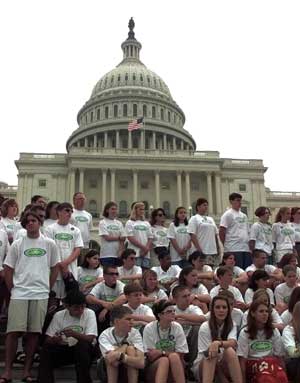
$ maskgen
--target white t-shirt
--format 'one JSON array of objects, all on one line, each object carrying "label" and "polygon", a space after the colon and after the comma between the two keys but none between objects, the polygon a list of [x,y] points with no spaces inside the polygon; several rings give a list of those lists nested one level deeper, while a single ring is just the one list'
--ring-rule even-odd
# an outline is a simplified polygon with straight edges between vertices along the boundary
[{"label": "white t-shirt", "polygon": [[296,341],[295,332],[294,327],[291,325],[287,325],[284,329],[282,335],[282,339],[284,350],[287,352],[289,348],[295,349],[296,348],[300,349],[300,343]]},{"label": "white t-shirt", "polygon": [[[152,292],[147,294],[147,297],[154,298],[157,300],[162,300],[160,299],[168,300],[168,297],[166,293],[163,289],[158,289]],[[150,307],[152,307],[154,303],[155,302],[148,302],[144,304]]]},{"label": "white t-shirt", "polygon": [[[187,230],[188,226],[183,223],[178,225],[179,226],[175,226],[174,222],[172,222],[169,227],[167,235],[169,239],[175,239],[178,245],[181,249],[188,246],[188,245],[191,241],[190,235]],[[170,244],[170,253],[172,261],[172,262],[176,262],[182,260],[182,258],[177,252],[173,246],[171,242]],[[188,250],[187,255],[190,254]]]},{"label": "white t-shirt", "polygon": [[11,298],[16,299],[37,300],[48,299],[50,288],[49,282],[50,268],[54,267],[58,262],[57,248],[54,241],[41,235],[39,237],[34,239],[26,237],[21,238],[13,243],[5,260],[4,264],[14,269],[13,280],[13,287],[11,291]]},{"label": "white t-shirt", "polygon": [[84,210],[81,210],[73,209],[73,211],[71,219],[71,223],[78,227],[81,233],[82,239],[84,244],[84,248],[89,248],[90,234],[90,230],[94,229],[93,228],[92,215],[88,212]]},{"label": "white t-shirt", "polygon": [[237,355],[247,359],[257,359],[269,356],[282,356],[282,345],[281,336],[279,330],[276,328],[273,329],[273,334],[270,339],[266,339],[265,334],[263,330],[259,330],[257,333],[256,339],[249,339],[247,332],[246,333],[247,328],[243,328],[239,334],[238,343]]},{"label": "white t-shirt", "polygon": [[169,244],[169,239],[167,236],[168,230],[166,227],[158,225],[155,225],[151,227],[153,236],[153,242],[152,240],[153,246],[154,248],[159,247],[164,247],[168,248]]},{"label": "white t-shirt", "polygon": [[[282,319],[278,313],[276,309],[272,308],[271,315],[272,319],[272,323],[277,324],[281,324],[283,323]],[[247,310],[243,313],[242,322],[242,327],[246,326],[247,324],[247,320],[249,312],[249,310]]]},{"label": "white t-shirt", "polygon": [[226,228],[226,233],[224,247],[224,252],[249,252],[249,244],[248,246],[249,238],[249,229],[248,218],[245,214],[240,211],[237,211],[231,208],[226,211],[222,216],[220,222],[220,226]]},{"label": "white t-shirt", "polygon": [[83,285],[92,282],[96,281],[98,278],[103,277],[103,269],[100,267],[99,267],[95,269],[84,268],[80,266],[77,268],[78,272],[78,281],[80,285]]},{"label": "white t-shirt", "polygon": [[156,272],[158,280],[159,281],[163,283],[166,283],[170,281],[171,279],[178,278],[180,273],[182,269],[177,265],[171,265],[167,271],[165,271],[159,266],[152,267],[151,269]]},{"label": "white t-shirt", "polygon": [[[68,329],[84,335],[93,335],[97,338],[97,326],[96,317],[94,311],[85,307],[83,314],[79,317],[71,316],[68,309],[63,310],[56,313],[53,318],[45,334],[52,337]],[[69,346],[73,346],[79,341],[72,337],[66,338],[66,342]]]},{"label": "white t-shirt", "polygon": [[[244,300],[241,293],[238,288],[235,287],[231,285],[228,288],[228,290],[232,292],[234,296],[235,301],[239,302],[244,303]],[[218,285],[211,289],[210,294],[211,298],[212,298],[217,295],[218,295],[219,292],[221,287],[219,286],[221,285]]]},{"label": "white t-shirt", "polygon": [[283,303],[288,304],[290,297],[290,296],[292,292],[296,286],[292,287],[288,287],[286,283],[282,283],[277,286],[276,287],[274,293],[276,304],[281,303]]},{"label": "white t-shirt", "polygon": [[300,242],[300,223],[298,223],[292,222],[291,225],[293,227],[295,236],[294,239],[295,237],[295,242]]},{"label": "white t-shirt", "polygon": [[[245,293],[244,299],[246,304],[250,304],[253,300],[254,293],[253,289],[249,288],[248,288]],[[270,300],[271,305],[275,305],[274,296],[273,291],[269,288],[267,288],[266,291],[268,293]]]},{"label": "white t-shirt", "polygon": [[295,232],[294,227],[290,224],[292,223],[284,223],[278,222],[273,224],[272,229],[272,234],[273,242],[276,243],[276,250],[280,251],[285,250],[292,250],[294,245],[295,245]]},{"label": "white t-shirt", "polygon": [[90,293],[90,295],[92,295],[101,300],[108,302],[112,302],[118,298],[119,296],[123,294],[123,291],[125,286],[121,281],[117,281],[116,284],[115,288],[110,287],[105,284],[105,282],[101,282],[95,285]]},{"label": "white t-shirt", "polygon": [[284,311],[281,315],[282,322],[283,322],[285,326],[289,324],[290,323],[292,319],[292,315],[289,311],[288,309]]},{"label": "white t-shirt", "polygon": [[[127,237],[131,237],[131,236],[135,237],[135,239],[145,246],[147,245],[148,240],[153,238],[153,234],[149,222],[140,220],[128,220],[126,223],[125,228],[125,232]],[[140,248],[139,248],[134,245],[129,241],[128,242],[128,248],[132,249],[136,251],[136,256],[139,257],[140,255]],[[145,257],[149,259],[150,259],[150,252],[148,252]]]},{"label": "white t-shirt", "polygon": [[218,232],[218,230],[213,218],[206,216],[202,216],[197,214],[190,218],[188,226],[188,233],[196,235],[200,246],[203,253],[207,255],[213,255],[217,254],[216,236]]},{"label": "white t-shirt", "polygon": [[[69,257],[75,248],[79,248],[83,247],[83,243],[80,230],[76,227],[70,224],[65,225],[61,225],[57,223],[52,224],[45,229],[45,234],[50,238],[54,240],[57,246],[58,250],[59,262],[63,261]],[[68,265],[68,269],[73,275],[77,281],[77,258],[72,263]],[[60,274],[57,279],[62,279],[61,274]]]},{"label": "white t-shirt", "polygon": [[143,334],[143,341],[146,354],[150,349],[157,349],[167,351],[173,351],[181,353],[188,353],[188,347],[185,335],[182,327],[179,323],[175,322],[171,322],[170,328],[166,330],[162,330],[159,326],[158,321],[154,321],[147,324],[144,329]]},{"label": "white t-shirt", "polygon": [[114,327],[110,327],[103,331],[99,337],[99,344],[102,355],[105,356],[109,352],[119,348],[122,343],[125,339],[128,344],[134,347],[139,351],[144,352],[144,348],[141,334],[137,329],[133,328],[131,330],[125,338],[123,337],[121,338],[116,336],[115,332]]},{"label": "white t-shirt", "polygon": [[44,229],[45,228],[57,222],[57,220],[49,218],[47,220],[46,218],[43,224]]},{"label": "white t-shirt", "polygon": [[252,264],[246,268],[246,272],[253,272],[257,270],[263,270],[269,274],[269,275],[273,274],[276,270],[276,267],[272,265],[266,264],[263,268],[259,268],[259,269],[253,264]]},{"label": "white t-shirt", "polygon": [[3,263],[6,256],[8,252],[10,246],[8,240],[8,236],[5,230],[1,229],[0,230],[0,271],[4,270],[3,269]]},{"label": "white t-shirt", "polygon": [[103,218],[105,219],[100,220],[99,225],[100,247],[100,258],[107,258],[111,257],[118,258],[118,253],[120,246],[120,240],[114,241],[106,241],[103,236],[106,235],[116,237],[125,237],[125,233],[123,225],[119,220],[115,219]]},{"label": "white t-shirt", "polygon": [[11,219],[7,217],[6,218],[2,217],[1,218],[1,222],[3,226],[2,227],[7,233],[9,240],[10,238],[13,239],[14,237],[14,229],[17,223],[18,223],[16,219]]},{"label": "white t-shirt", "polygon": [[[243,315],[243,311],[239,309],[234,307],[231,312],[231,317],[233,322],[236,326],[237,330],[239,330],[240,329],[242,325]],[[205,314],[205,318],[208,320],[210,319],[210,315],[211,313],[210,311]]]},{"label": "white t-shirt", "polygon": [[266,223],[256,222],[251,226],[250,233],[250,240],[254,240],[255,242],[255,249],[262,250],[268,254],[269,255],[271,255],[274,245],[273,247],[272,236],[272,227],[271,225]]},{"label": "white t-shirt", "polygon": [[[176,314],[192,314],[202,316],[204,316],[203,311],[197,306],[190,304],[185,310],[181,310],[176,304],[175,309]],[[192,328],[192,325],[186,324],[182,324],[182,327],[186,336],[187,338]]]},{"label": "white t-shirt", "polygon": [[124,304],[124,306],[129,307],[134,315],[145,316],[150,316],[154,317],[153,311],[152,310],[149,306],[142,304],[141,304],[135,309],[134,309],[127,303],[128,304]]},{"label": "white t-shirt", "polygon": [[142,270],[140,266],[138,266],[134,265],[131,269],[127,269],[123,267],[125,266],[118,267],[118,268],[119,277],[123,277],[122,278],[129,276],[136,275],[142,275]]}]

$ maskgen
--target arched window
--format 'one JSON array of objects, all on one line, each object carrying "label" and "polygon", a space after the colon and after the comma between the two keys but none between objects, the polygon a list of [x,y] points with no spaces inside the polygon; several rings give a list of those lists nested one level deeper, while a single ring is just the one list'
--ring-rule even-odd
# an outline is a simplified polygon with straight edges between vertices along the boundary
[{"label": "arched window", "polygon": [[156,110],[155,106],[152,106],[152,118],[156,118]]},{"label": "arched window", "polygon": [[128,214],[127,211],[127,201],[123,200],[121,202],[120,200],[119,207],[119,217],[122,218],[126,218]]},{"label": "arched window", "polygon": [[164,120],[164,109],[161,108],[160,112],[160,116],[161,120]]},{"label": "arched window", "polygon": [[114,105],[114,117],[118,117],[118,105]]},{"label": "arched window", "polygon": [[107,105],[105,108],[105,118],[108,118],[109,114],[109,109]]},{"label": "arched window", "polygon": [[128,81],[128,73],[126,73],[125,77],[125,81]]},{"label": "arched window", "polygon": [[97,120],[100,120],[100,109],[97,109]]},{"label": "arched window", "polygon": [[98,216],[97,211],[97,202],[94,200],[90,200],[89,205],[89,210],[90,214],[94,217],[97,217]]},{"label": "arched window", "polygon": [[143,82],[143,77],[141,73],[140,77],[140,81]]},{"label": "arched window", "polygon": [[165,212],[166,216],[166,218],[170,218],[170,205],[169,201],[164,201],[163,204],[163,208]]},{"label": "arched window", "polygon": [[127,104],[124,104],[123,107],[123,117],[127,117],[128,113],[128,111]]},{"label": "arched window", "polygon": [[133,116],[136,117],[137,117],[137,104],[133,104]]},{"label": "arched window", "polygon": [[147,117],[147,106],[145,105],[143,105],[143,116],[146,117]]},{"label": "arched window", "polygon": [[93,115],[94,117],[93,111],[91,111],[90,116],[90,121],[93,122]]},{"label": "arched window", "polygon": [[169,110],[168,113],[168,122],[171,122],[171,114]]},{"label": "arched window", "polygon": [[114,80],[114,76],[112,76],[111,79],[111,84],[113,84]]},{"label": "arched window", "polygon": [[119,74],[117,80],[119,83],[121,80],[121,76]]},{"label": "arched window", "polygon": [[133,81],[137,80],[136,79],[136,74],[134,72],[133,77]]}]

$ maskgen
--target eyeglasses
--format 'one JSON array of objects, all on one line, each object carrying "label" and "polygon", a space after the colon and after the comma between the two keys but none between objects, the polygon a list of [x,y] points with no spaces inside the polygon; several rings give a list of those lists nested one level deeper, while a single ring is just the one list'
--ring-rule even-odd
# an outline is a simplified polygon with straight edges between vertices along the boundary
[{"label": "eyeglasses", "polygon": [[162,312],[162,314],[168,314],[175,313],[175,309],[169,309],[167,310]]},{"label": "eyeglasses", "polygon": [[65,208],[62,210],[68,213],[73,213],[73,210],[69,208]]},{"label": "eyeglasses", "polygon": [[110,273],[106,273],[106,275],[113,276],[119,276],[119,273],[117,272],[108,272]]}]

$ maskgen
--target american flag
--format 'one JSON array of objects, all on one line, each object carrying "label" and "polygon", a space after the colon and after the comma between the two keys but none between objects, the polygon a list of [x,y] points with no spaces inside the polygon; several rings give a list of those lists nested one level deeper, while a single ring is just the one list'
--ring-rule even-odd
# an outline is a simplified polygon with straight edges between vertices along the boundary
[{"label": "american flag", "polygon": [[131,131],[139,129],[144,123],[144,117],[142,117],[137,119],[136,119],[130,122],[128,126],[128,131]]}]

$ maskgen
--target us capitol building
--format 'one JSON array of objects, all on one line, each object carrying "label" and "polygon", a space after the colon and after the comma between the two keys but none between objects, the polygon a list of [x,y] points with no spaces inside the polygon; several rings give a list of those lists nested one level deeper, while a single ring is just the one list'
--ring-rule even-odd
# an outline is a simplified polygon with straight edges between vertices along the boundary
[{"label": "us capitol building", "polygon": [[[83,191],[87,197],[87,209],[98,218],[105,203],[110,200],[117,201],[121,218],[129,215],[131,202],[140,200],[145,202],[146,210],[162,206],[169,217],[173,215],[176,207],[183,205],[192,213],[196,199],[202,196],[208,198],[210,213],[218,221],[221,214],[228,206],[228,195],[235,190],[243,195],[243,209],[248,215],[251,222],[254,218],[254,209],[260,205],[268,205],[274,213],[279,206],[289,206],[300,205],[300,193],[271,192],[264,184],[264,174],[267,169],[259,159],[238,159],[220,158],[219,151],[197,151],[195,140],[184,127],[185,116],[183,111],[174,100],[168,87],[161,77],[147,68],[140,59],[141,44],[135,37],[134,20],[130,19],[128,37],[122,44],[123,58],[119,65],[101,78],[95,85],[90,98],[79,111],[77,116],[78,128],[72,132],[66,143],[67,153],[56,154],[22,153],[16,163],[18,175],[17,199],[22,209],[28,202],[33,194],[41,194],[50,200],[71,201],[75,191]],[[145,123],[141,129],[128,132],[128,122],[143,116]]]}]

